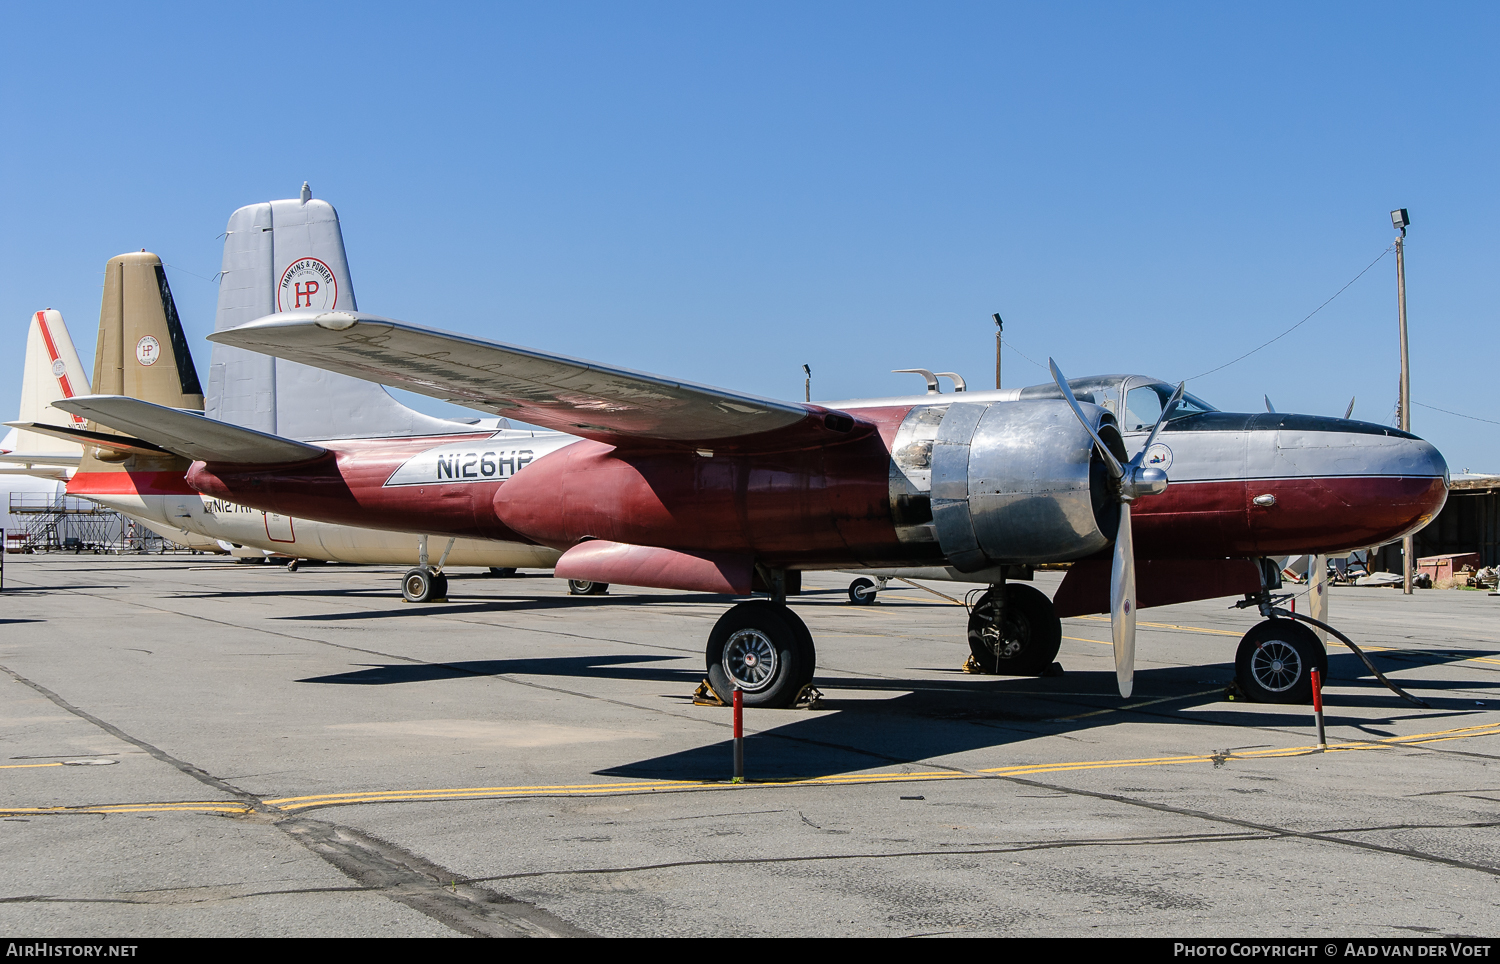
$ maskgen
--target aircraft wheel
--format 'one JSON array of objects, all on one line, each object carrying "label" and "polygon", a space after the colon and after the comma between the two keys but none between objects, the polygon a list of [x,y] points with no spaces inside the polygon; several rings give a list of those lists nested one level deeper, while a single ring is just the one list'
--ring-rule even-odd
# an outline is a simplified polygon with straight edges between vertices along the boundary
[{"label": "aircraft wheel", "polygon": [[852,581],[848,589],[849,598],[851,603],[857,605],[871,605],[877,601],[877,594],[874,590],[876,584],[868,578],[860,577]]},{"label": "aircraft wheel", "polygon": [[432,600],[445,600],[448,594],[448,576],[444,572],[440,572],[433,575],[433,584]]},{"label": "aircraft wheel", "polygon": [[515,577],[517,570],[515,567],[495,567],[491,566],[489,570],[490,575],[496,577],[504,578]]},{"label": "aircraft wheel", "polygon": [[287,572],[296,572],[299,566],[299,560],[293,557],[286,565]]},{"label": "aircraft wheel", "polygon": [[413,568],[406,573],[403,579],[402,588],[403,597],[409,602],[419,603],[428,602],[439,597],[436,575],[425,568]]},{"label": "aircraft wheel", "polygon": [[1001,626],[994,626],[995,589],[988,591],[972,609],[968,623],[968,640],[974,660],[985,673],[1020,676],[1039,676],[1049,668],[1057,656],[1061,642],[1061,626],[1050,599],[1033,587],[1013,583],[1005,586],[1006,597]]},{"label": "aircraft wheel", "polygon": [[1317,636],[1304,625],[1286,618],[1264,620],[1245,634],[1238,648],[1236,659],[1237,680],[1241,690],[1253,701],[1284,704],[1310,703],[1312,699],[1311,669],[1317,669],[1326,680],[1327,657]]},{"label": "aircraft wheel", "polygon": [[569,595],[606,595],[610,584],[582,580],[568,580]]},{"label": "aircraft wheel", "polygon": [[742,690],[744,706],[782,708],[791,706],[802,689],[811,680],[815,665],[811,636],[800,619],[785,607],[765,600],[737,604],[719,619],[710,635],[706,651],[707,676],[715,692],[727,699],[736,687]]}]

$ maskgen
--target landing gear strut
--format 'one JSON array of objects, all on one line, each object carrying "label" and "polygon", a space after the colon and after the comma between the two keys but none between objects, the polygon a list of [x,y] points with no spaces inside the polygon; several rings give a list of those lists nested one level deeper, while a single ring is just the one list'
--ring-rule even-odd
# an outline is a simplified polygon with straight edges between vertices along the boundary
[{"label": "landing gear strut", "polygon": [[449,580],[443,570],[443,566],[457,539],[450,538],[436,566],[428,565],[428,536],[423,535],[418,538],[419,565],[405,573],[402,582],[402,596],[407,602],[418,603],[446,600]]},{"label": "landing gear strut", "polygon": [[1051,601],[1041,592],[1030,586],[1013,583],[991,586],[971,609],[967,634],[972,656],[971,664],[981,672],[999,675],[1040,676],[1050,668],[1060,648],[1061,626]]}]

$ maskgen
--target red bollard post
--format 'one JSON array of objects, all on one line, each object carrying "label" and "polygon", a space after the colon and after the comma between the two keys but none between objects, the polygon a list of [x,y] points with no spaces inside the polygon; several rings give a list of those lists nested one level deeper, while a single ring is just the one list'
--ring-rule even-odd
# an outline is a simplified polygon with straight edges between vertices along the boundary
[{"label": "red bollard post", "polygon": [[1316,669],[1312,669],[1310,673],[1316,725],[1319,745],[1321,749],[1326,750],[1327,746],[1325,732],[1321,688],[1322,682],[1320,672]]},{"label": "red bollard post", "polygon": [[733,726],[734,748],[734,783],[744,783],[743,711],[743,691],[736,686],[733,692]]}]

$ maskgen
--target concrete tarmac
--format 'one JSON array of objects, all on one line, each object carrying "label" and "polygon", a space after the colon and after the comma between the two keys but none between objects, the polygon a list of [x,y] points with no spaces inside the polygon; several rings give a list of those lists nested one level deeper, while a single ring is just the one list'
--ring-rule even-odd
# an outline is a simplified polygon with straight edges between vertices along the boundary
[{"label": "concrete tarmac", "polygon": [[[725,936],[1496,936],[1500,877],[1500,600],[1479,592],[1334,588],[1331,619],[1430,710],[1399,701],[1341,646],[1331,651],[1327,753],[1317,752],[1311,708],[1226,701],[1237,640],[1259,617],[1217,600],[1143,611],[1134,698],[1116,695],[1107,618],[1065,619],[1059,678],[1005,678],[964,675],[966,614],[951,583],[887,592],[874,607],[849,605],[844,574],[809,574],[794,605],[817,639],[821,701],[814,709],[746,711],[748,784],[731,785],[730,710],[693,704],[707,634],[729,599],[617,587],[604,597],[573,597],[547,574],[505,579],[455,569],[448,602],[416,606],[400,600],[396,568],[250,566],[202,556],[129,557],[7,556],[0,615],[0,932],[31,937],[637,935]],[[1059,577],[1040,573],[1036,585],[1051,594]]]}]

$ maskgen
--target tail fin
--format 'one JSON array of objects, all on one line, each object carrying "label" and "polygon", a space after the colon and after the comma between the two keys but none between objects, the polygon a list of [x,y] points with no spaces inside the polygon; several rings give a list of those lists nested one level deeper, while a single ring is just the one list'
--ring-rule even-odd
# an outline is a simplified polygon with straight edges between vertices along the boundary
[{"label": "tail fin", "polygon": [[[106,265],[92,388],[102,394],[124,395],[172,408],[202,411],[203,393],[160,258],[144,250],[112,257]],[[90,446],[80,466],[80,473],[175,469],[181,460],[171,455],[135,454]],[[90,422],[85,428],[110,435],[122,434],[109,427]],[[54,408],[40,421],[57,424],[60,410]]]},{"label": "tail fin", "polygon": [[[52,423],[63,420],[63,414],[50,407],[53,401],[90,393],[90,384],[60,312],[53,309],[45,309],[32,314],[27,339],[18,421]],[[24,430],[17,430],[8,434],[0,444],[0,451],[17,453],[76,456],[82,453],[79,445]],[[73,416],[71,420],[82,428],[84,419]]]},{"label": "tail fin", "polygon": [[[421,414],[397,402],[380,385],[233,347],[215,344],[211,357],[206,415],[261,432],[299,440],[449,434],[472,427]],[[299,308],[357,310],[337,212],[325,201],[313,199],[305,183],[300,198],[252,204],[233,212],[228,223],[215,331],[232,328],[272,313]]]},{"label": "tail fin", "polygon": [[111,258],[107,264],[92,387],[99,394],[126,395],[170,407],[203,410],[203,394],[160,258],[144,250]]}]

